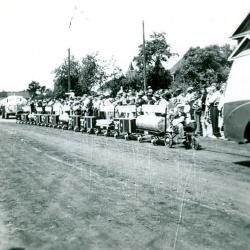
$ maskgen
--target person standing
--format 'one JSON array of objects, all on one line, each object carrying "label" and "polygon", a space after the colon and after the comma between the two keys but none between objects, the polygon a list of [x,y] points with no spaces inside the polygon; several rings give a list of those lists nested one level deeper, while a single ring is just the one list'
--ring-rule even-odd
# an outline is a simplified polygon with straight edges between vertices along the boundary
[{"label": "person standing", "polygon": [[221,94],[218,105],[219,115],[219,127],[222,140],[223,139],[225,138],[224,135],[224,121],[223,121],[224,119],[223,114],[225,98],[225,89],[226,85],[227,84],[223,83],[220,89],[220,94]]},{"label": "person standing", "polygon": [[210,117],[212,126],[213,137],[219,137],[221,136],[219,128],[219,113],[218,106],[220,98],[221,95],[219,90],[219,86],[218,85],[216,86],[212,86],[212,90],[208,100],[210,113]]},{"label": "person standing", "polygon": [[201,93],[196,92],[196,95],[194,97],[195,101],[193,103],[192,108],[194,116],[194,119],[196,123],[196,129],[195,133],[199,135],[203,134],[202,133],[201,117],[202,113],[202,98]]}]

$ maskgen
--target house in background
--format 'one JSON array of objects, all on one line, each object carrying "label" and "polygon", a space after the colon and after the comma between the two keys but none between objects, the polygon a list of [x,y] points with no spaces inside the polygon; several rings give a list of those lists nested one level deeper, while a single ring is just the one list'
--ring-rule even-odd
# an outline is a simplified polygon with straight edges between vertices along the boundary
[{"label": "house in background", "polygon": [[29,98],[30,97],[28,91],[24,91],[26,90],[22,91],[1,91],[0,93],[0,97],[15,96],[21,96],[25,98]]},{"label": "house in background", "polygon": [[224,116],[224,127],[225,137],[234,140],[241,142],[246,141],[244,140],[250,141],[250,11],[246,17],[233,34],[231,38],[236,40],[238,44],[234,51],[232,53],[229,58],[233,62],[230,73],[228,78],[227,85],[225,93]]}]

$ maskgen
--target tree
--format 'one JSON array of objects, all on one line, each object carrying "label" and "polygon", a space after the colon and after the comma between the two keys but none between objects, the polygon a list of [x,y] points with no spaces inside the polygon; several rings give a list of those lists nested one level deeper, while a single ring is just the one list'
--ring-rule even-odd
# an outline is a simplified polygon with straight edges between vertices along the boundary
[{"label": "tree", "polygon": [[[165,33],[158,33],[154,32],[154,33],[150,35],[150,40],[146,41],[145,46],[145,55],[146,67],[150,67],[154,66],[157,61],[157,60],[161,62],[167,62],[170,57],[176,54],[172,53],[170,49],[170,45],[166,42]],[[135,57],[134,58],[135,63],[136,61],[136,65],[142,72],[143,68],[143,60],[144,56],[143,51],[143,45],[139,45],[139,54]]]},{"label": "tree", "polygon": [[223,46],[211,45],[204,48],[196,47],[194,48],[190,48],[181,60],[179,65],[175,73],[175,86],[186,88],[190,86],[197,88],[199,88],[211,85],[213,82],[217,83],[221,83],[226,82],[232,63],[228,61],[228,56],[232,53],[232,49],[227,44]]},{"label": "tree", "polygon": [[86,93],[89,94],[94,88],[98,89],[97,88],[101,87],[107,78],[104,68],[101,61],[98,59],[97,54],[90,54],[88,55],[82,59],[81,68],[79,74],[79,87],[82,91],[82,93]]},{"label": "tree", "polygon": [[35,98],[38,94],[38,90],[39,91],[41,87],[39,82],[33,81],[28,85],[28,87],[27,91],[28,91],[31,98]]},{"label": "tree", "polygon": [[[54,91],[55,97],[60,98],[64,97],[65,93],[68,92],[68,62],[66,58],[63,63],[59,67],[54,70],[55,77],[54,78]],[[81,69],[80,64],[77,59],[74,58],[74,56],[71,56],[70,61],[70,76],[71,90],[75,92],[76,95],[82,95],[82,90],[79,84],[79,79],[80,71]]]},{"label": "tree", "polygon": [[169,70],[166,70],[162,65],[159,58],[157,58],[154,66],[151,70],[148,75],[147,81],[148,85],[153,86],[151,87],[155,90],[160,89],[165,89],[169,87],[172,81],[172,77]]},{"label": "tree", "polygon": [[0,92],[0,98],[4,98],[8,96],[7,92],[3,90],[3,91]]},{"label": "tree", "polygon": [[105,82],[100,88],[100,90],[106,92],[104,91],[109,91],[111,96],[111,97],[115,97],[117,94],[117,93],[120,89],[120,87],[124,85],[124,82],[126,79],[124,75],[116,77],[115,77]]},{"label": "tree", "polygon": [[[172,79],[169,72],[163,67],[163,63],[167,62],[169,58],[177,54],[171,52],[170,45],[166,42],[165,33],[158,33],[155,32],[150,36],[150,40],[146,41],[145,46],[145,58],[147,73],[148,84],[155,90],[161,88],[168,88],[171,83]],[[143,52],[143,45],[139,45],[139,51],[138,55],[134,59],[135,63],[139,70],[139,75],[142,76],[144,55]]]}]

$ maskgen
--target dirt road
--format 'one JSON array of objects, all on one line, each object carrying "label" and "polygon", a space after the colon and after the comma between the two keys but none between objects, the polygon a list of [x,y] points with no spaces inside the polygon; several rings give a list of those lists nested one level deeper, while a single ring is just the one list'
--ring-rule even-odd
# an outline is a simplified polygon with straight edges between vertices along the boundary
[{"label": "dirt road", "polygon": [[203,149],[199,151],[187,150],[179,146],[174,149],[143,143],[100,137],[42,127],[15,124],[14,120],[0,120],[0,250],[18,246],[27,249],[221,249],[249,249],[250,243],[250,145],[239,145],[235,143],[218,140],[202,140]]}]

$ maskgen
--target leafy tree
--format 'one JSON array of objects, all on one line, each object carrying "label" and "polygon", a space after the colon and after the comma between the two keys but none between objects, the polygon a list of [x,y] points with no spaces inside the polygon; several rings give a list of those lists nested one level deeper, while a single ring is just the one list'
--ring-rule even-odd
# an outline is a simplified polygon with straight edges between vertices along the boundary
[{"label": "leafy tree", "polygon": [[126,78],[123,74],[122,76],[117,77],[113,77],[115,78],[109,80],[103,84],[100,88],[101,91],[108,91],[106,90],[110,91],[110,95],[113,97],[114,97],[118,94],[117,93],[120,89],[120,87],[124,85],[124,80],[125,82]]},{"label": "leafy tree", "polygon": [[[167,62],[169,58],[177,54],[171,52],[170,45],[166,42],[165,33],[158,33],[154,32],[150,37],[150,40],[146,41],[145,46],[145,58],[147,73],[148,84],[154,89],[164,88],[168,88],[171,83],[172,78],[167,70],[163,67],[163,63]],[[139,76],[143,76],[142,71],[143,73],[143,62],[144,58],[143,49],[143,45],[139,45],[139,51],[138,55],[134,59],[135,63],[139,70]]]},{"label": "leafy tree", "polygon": [[46,88],[44,92],[44,93],[47,99],[48,98],[53,98],[54,96],[54,91],[52,89]]},{"label": "leafy tree", "polygon": [[40,87],[36,92],[36,97],[37,99],[52,98],[54,95],[53,91],[49,89],[46,88],[46,86],[40,86]]},{"label": "leafy tree", "polygon": [[197,47],[193,48],[190,48],[181,60],[177,69],[175,73],[175,81],[174,85],[185,89],[188,85],[196,88],[200,88],[203,86],[209,86],[212,82],[221,83],[226,81],[231,67],[231,62],[228,61],[228,57],[233,52],[229,45],[220,46],[216,45],[211,45],[204,48]]},{"label": "leafy tree", "polygon": [[111,73],[108,74],[108,78],[109,78],[101,88],[101,90],[107,90],[111,91],[111,96],[116,96],[117,92],[119,91],[122,86],[123,90],[127,91],[130,89],[139,90],[143,88],[143,78],[142,73],[137,70],[135,70],[132,64],[133,63],[131,63],[128,70],[125,75],[121,73],[121,69],[114,65],[108,67],[112,68]]},{"label": "leafy tree", "polygon": [[97,58],[97,54],[91,54],[93,55],[88,55],[82,59],[81,68],[79,74],[79,87],[82,91],[82,93],[86,93],[89,94],[93,88],[100,88],[107,78],[104,67],[101,61]]},{"label": "leafy tree", "polygon": [[169,70],[166,70],[162,65],[158,57],[154,66],[150,72],[149,72],[147,81],[148,85],[152,86],[153,89],[165,89],[169,87],[172,81],[172,77]]},{"label": "leafy tree", "polygon": [[28,89],[27,90],[29,94],[31,97],[32,98],[36,97],[38,94],[38,92],[41,88],[40,83],[35,81],[33,81],[28,85]]},{"label": "leafy tree", "polygon": [[[67,59],[65,59],[62,65],[61,65],[53,71],[55,75],[54,82],[54,93],[55,97],[64,97],[65,93],[68,92],[68,63]],[[80,64],[77,59],[74,58],[74,56],[71,56],[70,61],[70,76],[71,90],[75,92],[76,95],[81,95],[83,91],[80,85],[79,84],[79,80],[80,70],[81,72]]]},{"label": "leafy tree", "polygon": [[4,90],[0,92],[0,98],[4,98],[8,96],[6,90],[5,92]]},{"label": "leafy tree", "polygon": [[[154,33],[150,35],[150,40],[146,41],[145,44],[145,57],[146,65],[147,67],[154,66],[157,61],[163,62],[167,62],[169,58],[175,54],[171,52],[170,47],[170,45],[166,42],[165,33],[158,33],[154,32]],[[144,56],[143,51],[143,45],[139,45],[139,54],[135,57],[134,58],[135,63],[136,61],[136,65],[142,72],[143,68],[143,60]]]}]

